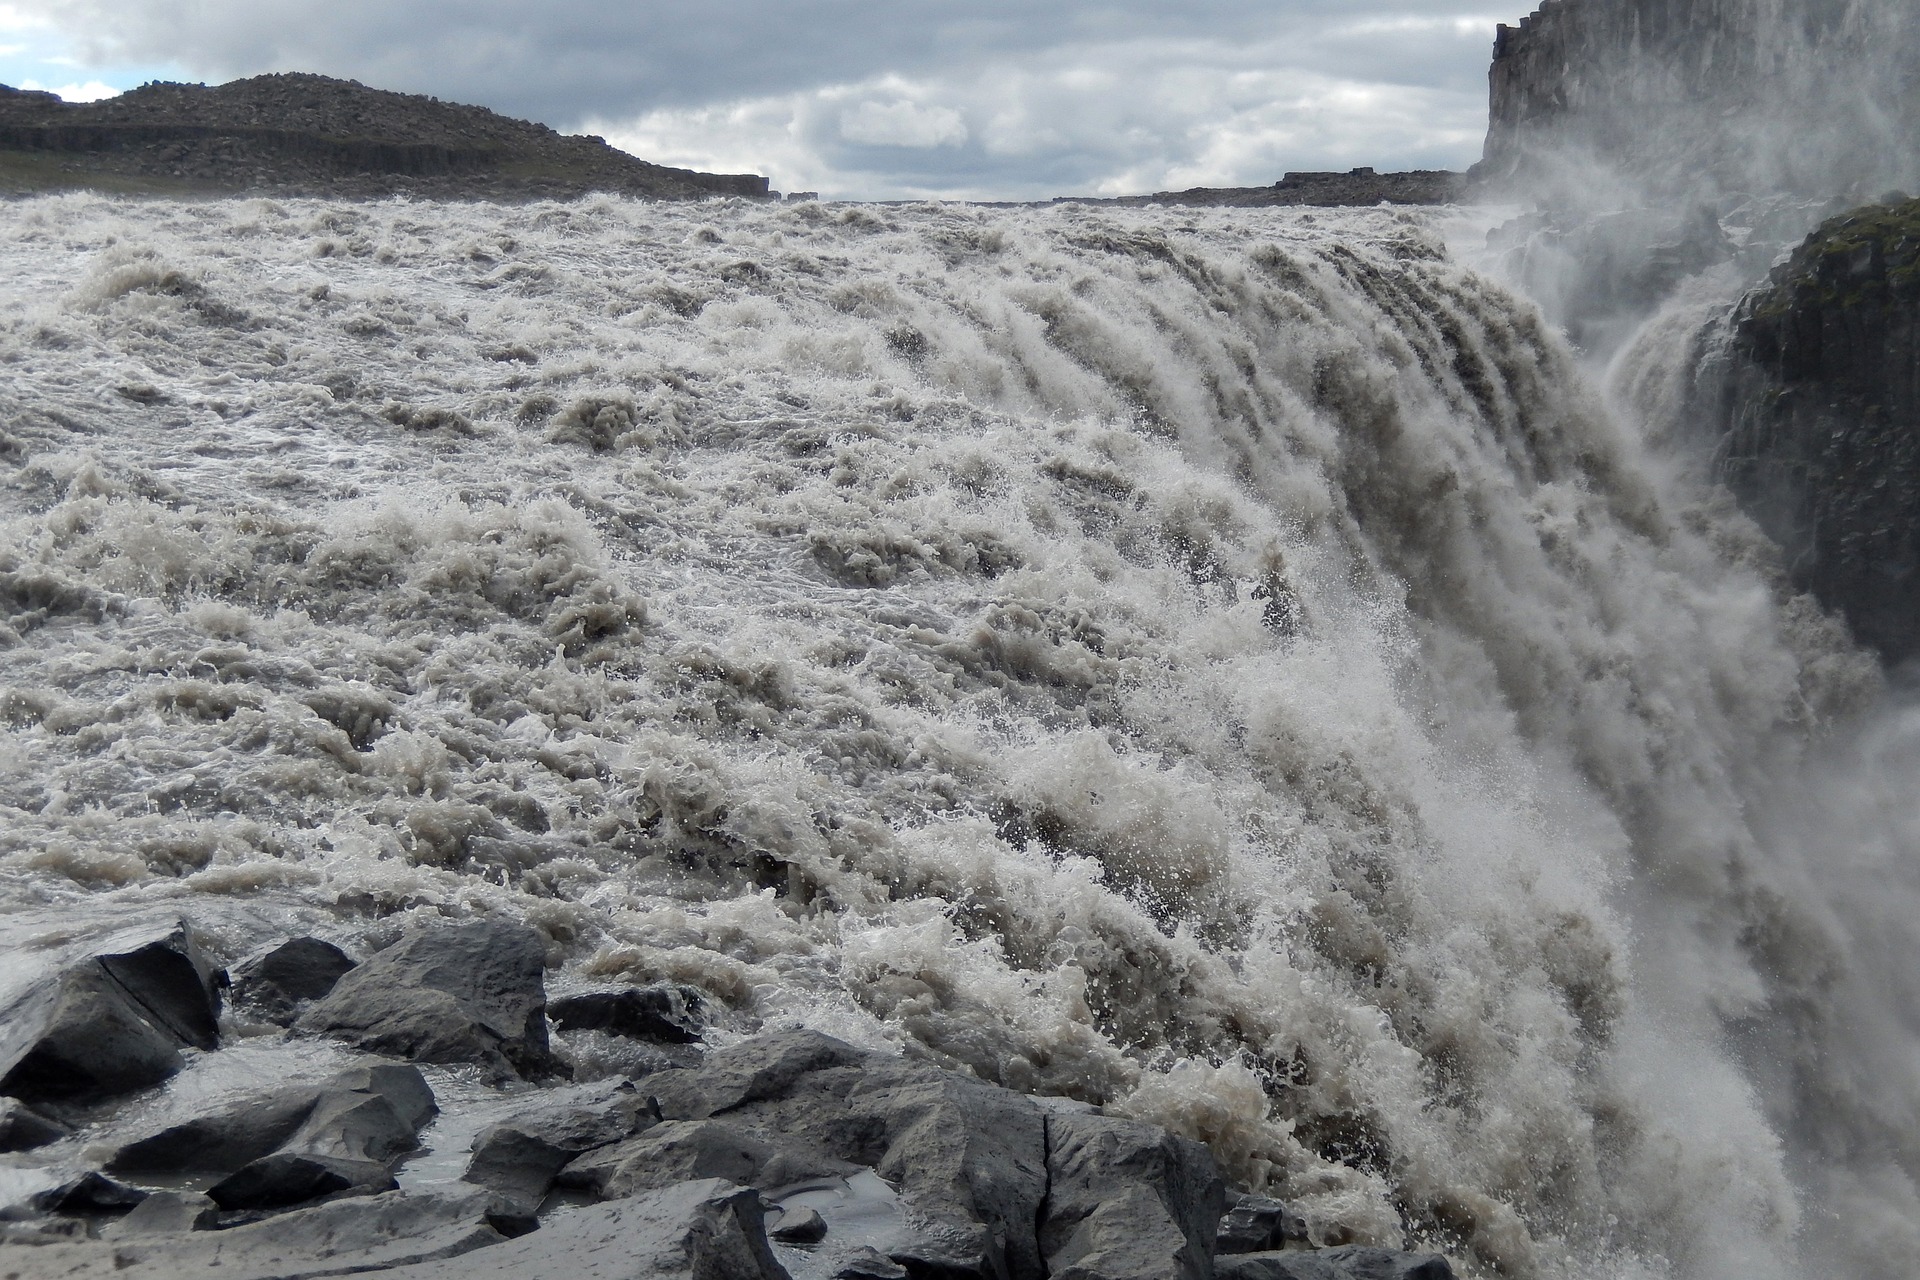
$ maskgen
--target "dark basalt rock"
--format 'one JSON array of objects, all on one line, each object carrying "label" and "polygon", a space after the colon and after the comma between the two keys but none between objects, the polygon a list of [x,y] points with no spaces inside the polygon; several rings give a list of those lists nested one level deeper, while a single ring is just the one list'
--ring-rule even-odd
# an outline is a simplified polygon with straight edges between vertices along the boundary
[{"label": "dark basalt rock", "polygon": [[561,1067],[549,1050],[544,985],[545,948],[538,934],[522,926],[490,920],[414,932],[344,975],[328,996],[312,1005],[294,1024],[298,1031],[335,1036],[366,1051],[436,1063],[472,1063],[488,1067],[496,1076],[536,1078],[555,1074]]},{"label": "dark basalt rock", "polygon": [[1772,277],[1740,303],[1721,364],[1708,374],[1706,418],[1719,424],[1718,472],[1746,510],[1782,548],[1791,581],[1846,617],[1857,637],[1893,663],[1920,653],[1920,199],[1864,207],[1821,226]]},{"label": "dark basalt rock", "polygon": [[62,1123],[39,1114],[15,1099],[0,1097],[0,1152],[15,1152],[35,1149],[50,1144],[70,1135],[72,1130]]},{"label": "dark basalt rock", "polygon": [[234,1003],[261,1018],[284,1025],[294,1020],[305,1003],[328,996],[340,978],[355,966],[355,962],[338,947],[313,937],[300,937],[288,941],[236,968],[232,973]]},{"label": "dark basalt rock", "polygon": [[552,1001],[548,1011],[551,1022],[562,1030],[596,1030],[630,1038],[672,1044],[698,1043],[702,1027],[700,995],[689,989],[674,985],[582,993]]},{"label": "dark basalt rock", "polygon": [[824,1239],[828,1232],[828,1225],[818,1212],[810,1208],[802,1208],[784,1212],[769,1233],[773,1239],[786,1244],[814,1244]]},{"label": "dark basalt rock", "polygon": [[1225,1186],[1206,1147],[1146,1123],[1094,1115],[1052,1114],[1047,1119],[1047,1190],[1038,1233],[1049,1276],[1091,1280],[1209,1280],[1215,1237],[1225,1206]]},{"label": "dark basalt rock", "polygon": [[148,1192],[119,1182],[96,1172],[89,1172],[33,1197],[33,1206],[43,1212],[70,1215],[128,1212],[148,1197]]},{"label": "dark basalt rock", "polygon": [[223,1209],[236,1210],[283,1208],[348,1191],[371,1193],[393,1189],[397,1184],[388,1168],[379,1162],[297,1152],[278,1152],[255,1161],[209,1188],[206,1195]]},{"label": "dark basalt rock", "polygon": [[94,1102],[158,1083],[180,1070],[182,1048],[212,1049],[218,1045],[218,988],[224,976],[204,955],[188,926],[177,921],[149,928],[127,930],[108,936],[24,988],[0,1014],[0,1091],[26,1102]]}]

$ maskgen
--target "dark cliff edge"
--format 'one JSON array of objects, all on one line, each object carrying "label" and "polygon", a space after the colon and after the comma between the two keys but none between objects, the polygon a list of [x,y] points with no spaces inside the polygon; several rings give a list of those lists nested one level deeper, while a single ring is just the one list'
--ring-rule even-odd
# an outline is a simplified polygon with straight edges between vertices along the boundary
[{"label": "dark cliff edge", "polygon": [[1490,118],[1484,158],[1474,171],[1477,183],[1575,205],[1632,192],[1651,197],[1782,194],[1867,198],[1914,177],[1912,133],[1920,124],[1919,18],[1884,0],[1809,0],[1785,6],[1742,0],[1548,0],[1516,26],[1499,26],[1490,71]]},{"label": "dark cliff edge", "polygon": [[0,193],[16,195],[80,187],[151,196],[259,194],[505,199],[563,198],[601,192],[657,199],[696,199],[715,196],[767,197],[769,180],[757,175],[708,174],[647,163],[609,146],[601,138],[570,136],[481,108],[375,89],[317,75],[277,73],[216,86],[152,83],[99,103],[67,104],[54,95],[0,87]]},{"label": "dark cliff edge", "polygon": [[1857,637],[1894,663],[1920,654],[1920,199],[1862,208],[1821,225],[1763,285],[1746,296],[1728,323],[1724,348],[1708,366],[1706,419],[1719,427],[1715,469],[1744,507],[1782,548],[1792,582],[1847,618]]}]

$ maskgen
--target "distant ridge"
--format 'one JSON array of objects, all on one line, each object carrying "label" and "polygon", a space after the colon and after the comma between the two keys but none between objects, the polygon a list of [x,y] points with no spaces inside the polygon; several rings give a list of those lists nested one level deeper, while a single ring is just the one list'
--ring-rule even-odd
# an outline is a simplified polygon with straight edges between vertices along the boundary
[{"label": "distant ridge", "polygon": [[1176,206],[1230,207],[1310,206],[1317,207],[1369,206],[1380,204],[1439,205],[1462,201],[1468,197],[1467,175],[1449,171],[1431,170],[1379,173],[1368,166],[1339,172],[1289,172],[1271,186],[1247,188],[1192,188],[1180,191],[1157,192],[1149,196],[1109,197],[1060,197],[1054,202],[1138,206],[1153,204]]},{"label": "distant ridge", "polygon": [[431,198],[519,199],[562,198],[597,192],[673,200],[722,196],[767,197],[769,184],[763,176],[711,174],[650,164],[591,137],[571,136],[487,110],[310,74],[262,75],[217,86],[151,83],[95,104],[67,104],[53,94],[0,87],[0,193],[17,194],[82,187],[142,194],[418,195]]}]

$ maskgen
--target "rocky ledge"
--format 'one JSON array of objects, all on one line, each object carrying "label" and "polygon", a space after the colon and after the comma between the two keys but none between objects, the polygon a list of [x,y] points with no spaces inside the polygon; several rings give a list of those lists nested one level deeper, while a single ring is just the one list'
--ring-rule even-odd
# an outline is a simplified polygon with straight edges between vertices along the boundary
[{"label": "rocky ledge", "polygon": [[[1353,1245],[1318,1249],[1286,1204],[1229,1189],[1206,1147],[1158,1127],[1062,1099],[1027,1097],[947,1069],[797,1028],[726,1040],[704,1024],[698,995],[674,986],[602,988],[547,1002],[540,936],[519,924],[487,921],[416,928],[362,959],[318,938],[291,938],[222,971],[190,924],[166,919],[10,955],[0,1037],[0,1187],[19,1198],[0,1212],[0,1273],[17,1280],[112,1276],[148,1280],[206,1273],[241,1280],[379,1273],[416,1280],[678,1276],[708,1280],[1207,1280],[1449,1280],[1444,1257]],[[550,1037],[579,1030],[628,1040],[631,1070],[590,1081],[572,1080]]]},{"label": "rocky ledge", "polygon": [[1706,420],[1718,426],[1717,468],[1742,505],[1783,550],[1792,582],[1847,618],[1859,639],[1895,662],[1920,654],[1920,201],[1897,197],[1826,221],[1738,306],[1720,360],[1708,363]]},{"label": "rocky ledge", "polygon": [[68,104],[51,94],[0,87],[0,193],[16,194],[77,187],[160,195],[227,195],[245,193],[368,197],[407,194],[436,199],[515,199],[564,198],[599,192],[662,199],[768,195],[768,181],[758,175],[717,175],[653,165],[611,147],[600,138],[571,136],[485,110],[308,74],[277,74],[214,86],[154,83],[94,104]]}]

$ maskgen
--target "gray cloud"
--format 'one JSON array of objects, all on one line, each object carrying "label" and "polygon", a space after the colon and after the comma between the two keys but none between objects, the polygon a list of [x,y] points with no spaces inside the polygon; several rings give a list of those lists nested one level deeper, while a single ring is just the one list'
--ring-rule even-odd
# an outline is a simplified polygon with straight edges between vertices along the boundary
[{"label": "gray cloud", "polygon": [[1133,0],[1035,5],[1028,0],[650,0],[558,0],[538,6],[504,0],[30,0],[69,33],[82,57],[96,65],[171,63],[210,81],[271,70],[308,69],[491,107],[566,128],[590,125],[615,141],[672,162],[772,172],[779,182],[863,196],[920,193],[1027,196],[1058,191],[1274,180],[1281,168],[1340,164],[1463,164],[1476,156],[1493,15],[1476,0]]}]

